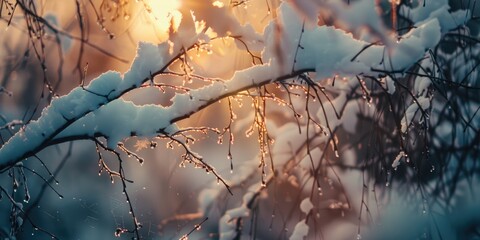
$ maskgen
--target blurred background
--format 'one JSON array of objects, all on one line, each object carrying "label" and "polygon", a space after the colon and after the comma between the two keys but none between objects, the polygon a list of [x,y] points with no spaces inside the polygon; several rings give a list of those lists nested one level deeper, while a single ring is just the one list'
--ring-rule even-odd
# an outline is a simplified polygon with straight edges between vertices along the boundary
[{"label": "blurred background", "polygon": [[[340,158],[335,158],[332,150],[325,157],[334,160],[335,172],[327,169],[313,184],[291,173],[277,179],[261,194],[252,211],[252,216],[244,219],[244,239],[288,239],[298,221],[305,217],[297,206],[306,197],[317,199],[316,210],[310,216],[310,239],[440,239],[480,239],[480,209],[477,203],[478,144],[471,144],[470,139],[478,139],[478,131],[455,135],[452,140],[464,139],[466,143],[456,150],[433,144],[431,148],[424,147],[429,141],[418,144],[418,159],[424,159],[424,148],[433,152],[425,154],[440,160],[432,164],[428,162],[411,171],[423,171],[421,175],[403,176],[411,170],[403,166],[396,172],[388,170],[391,164],[385,160],[397,156],[387,148],[399,142],[389,142],[371,119],[363,119],[356,124],[357,134],[339,129]],[[220,1],[143,0],[81,0],[73,1],[22,0],[1,0],[0,43],[0,133],[2,145],[25,124],[36,119],[53,98],[64,95],[82,83],[86,84],[104,72],[112,70],[124,73],[129,69],[139,41],[158,43],[168,40],[168,33],[177,29],[184,13],[214,4],[228,7],[240,23],[250,23],[257,32],[262,33],[265,26],[276,16],[275,10],[280,0]],[[50,233],[61,239],[114,239],[116,229],[132,228],[132,218],[120,181],[112,182],[107,173],[99,174],[99,153],[93,141],[76,141],[49,147],[24,162],[24,173],[15,170],[0,176],[0,182],[23,207],[25,218],[16,235],[17,239],[52,239]],[[135,183],[126,185],[136,216],[141,225],[140,234],[143,239],[178,239],[195,228],[205,217],[191,217],[199,209],[199,193],[216,182],[215,177],[191,166],[181,167],[182,148],[169,149],[165,140],[158,139],[156,149],[149,148],[150,139],[129,138],[124,145],[146,160],[142,166],[133,158],[125,157],[125,175]],[[248,128],[252,123],[252,97],[237,98],[232,106],[238,120],[232,129],[236,138],[230,148],[228,134],[220,142],[217,134],[198,134],[192,149],[199,153],[227,179],[234,177],[230,172],[231,160],[235,168],[258,158],[260,152],[257,133],[247,137]],[[209,51],[192,51],[189,55],[193,73],[206,77],[229,79],[235,71],[252,66],[252,58],[248,52],[239,49],[232,38],[213,40]],[[224,190],[199,230],[189,235],[189,239],[219,239],[218,221],[226,210],[239,205],[250,184],[262,178],[260,171],[232,190],[233,196]],[[449,80],[466,79],[470,86],[478,87],[478,21],[472,20],[462,31],[468,31],[469,41],[445,40],[440,47],[455,52],[460,48],[469,48],[470,52],[458,58],[476,59],[463,72],[476,72],[466,77],[452,70]],[[229,101],[222,101],[180,122],[180,126],[206,126],[223,129],[230,123]],[[145,87],[134,90],[122,97],[139,105],[148,104],[171,105],[170,99],[178,90]],[[7,239],[17,223],[9,200],[4,197],[0,202],[0,237]],[[460,90],[447,93],[467,97],[453,100],[455,104],[472,103],[468,119],[478,127],[478,90],[474,89],[465,94]],[[162,74],[154,81],[197,88],[209,83],[201,80],[186,83],[183,77]],[[269,120],[280,126],[295,119],[292,113],[281,113],[286,109],[273,106],[270,110]],[[476,1],[449,1],[452,9],[471,9],[480,14]],[[390,1],[379,1],[386,26],[392,25]],[[319,20],[318,25],[335,25],[334,17],[325,12],[325,18]],[[116,166],[116,158],[107,152],[99,151],[107,163]],[[289,95],[271,85],[271,91],[285,98]],[[459,114],[446,114],[448,122],[456,122]],[[378,151],[383,151],[369,169],[365,169]],[[302,100],[293,100],[299,109],[306,107]],[[454,126],[449,132],[461,132],[464,126]],[[27,8],[34,11],[41,19],[25,13]],[[183,67],[179,61],[171,68],[180,71]],[[121,239],[133,238],[131,233],[120,234]],[[416,1],[400,1],[404,5],[420,3]],[[22,176],[29,177],[19,182],[11,181]],[[403,92],[397,97],[403,101],[407,93]],[[441,195],[446,188],[451,194]],[[230,149],[233,159],[227,158]],[[443,171],[448,168],[455,172]],[[311,189],[298,185],[305,184]]]}]

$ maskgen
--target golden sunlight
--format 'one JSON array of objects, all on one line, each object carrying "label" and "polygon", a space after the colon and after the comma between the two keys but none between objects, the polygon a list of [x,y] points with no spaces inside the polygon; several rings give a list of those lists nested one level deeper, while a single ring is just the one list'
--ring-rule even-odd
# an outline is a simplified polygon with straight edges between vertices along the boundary
[{"label": "golden sunlight", "polygon": [[149,12],[155,23],[160,29],[169,29],[171,20],[173,17],[174,24],[178,25],[179,20],[180,22],[181,15],[178,10],[180,7],[180,0],[145,0],[147,12]]},{"label": "golden sunlight", "polygon": [[182,15],[179,10],[181,6],[181,0],[143,0],[142,2],[143,12],[137,20],[131,29],[136,41],[144,41],[157,43],[165,40],[168,36],[168,31],[172,23],[173,30],[176,30],[181,21]]}]

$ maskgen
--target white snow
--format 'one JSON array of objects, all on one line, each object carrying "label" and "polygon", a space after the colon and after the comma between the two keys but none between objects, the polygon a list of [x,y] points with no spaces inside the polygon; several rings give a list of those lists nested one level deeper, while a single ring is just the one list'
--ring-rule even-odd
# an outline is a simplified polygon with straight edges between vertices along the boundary
[{"label": "white snow", "polygon": [[401,121],[401,130],[404,134],[413,120],[413,119],[419,110],[419,106],[423,111],[425,111],[430,107],[430,103],[431,99],[421,96],[422,97],[418,97],[416,102],[414,102],[409,106],[405,112],[404,116]]},{"label": "white snow", "polygon": [[[257,51],[263,47],[262,39],[261,35],[255,32],[253,27],[249,24],[244,24],[240,23],[236,16],[233,15],[231,9],[227,7],[211,7],[213,4],[218,5],[218,1],[208,0],[203,1],[202,4],[198,4],[198,1],[191,0],[182,2],[191,11],[193,19],[198,22],[203,22],[205,26],[209,27],[216,37],[221,37],[232,36],[241,37],[242,41],[247,45],[249,49]],[[240,49],[245,49],[244,45],[238,42],[235,42]],[[197,29],[197,33],[201,32],[204,29]],[[182,37],[182,39],[187,39],[189,38]]]},{"label": "white snow", "polygon": [[[74,125],[83,130],[69,128],[63,135],[73,132],[80,135],[90,135],[96,130],[105,134],[110,141],[108,146],[112,147],[132,132],[151,137],[160,129],[167,128],[169,120],[183,118],[195,112],[211,102],[257,84],[265,84],[291,71],[294,63],[294,53],[299,43],[302,47],[298,52],[294,69],[315,69],[317,80],[337,74],[348,75],[368,75],[377,76],[381,74],[371,69],[386,70],[404,70],[422,57],[426,49],[434,47],[439,41],[442,31],[437,15],[424,18],[421,13],[416,14],[424,21],[386,52],[384,46],[371,46],[359,55],[355,60],[351,61],[355,54],[370,43],[352,38],[352,35],[334,27],[318,26],[308,28],[302,33],[302,18],[299,12],[294,11],[290,3],[285,2],[278,8],[279,20],[270,23],[265,30],[263,43],[266,43],[262,56],[266,64],[239,71],[229,80],[223,83],[217,82],[203,88],[192,91],[188,94],[174,96],[172,106],[166,109],[153,106],[140,107],[120,101],[112,101],[131,89],[136,88],[149,79],[153,73],[160,71],[177,54],[186,46],[206,37],[203,33],[197,33],[191,22],[182,21],[177,34],[172,35],[171,39],[159,45],[140,43],[136,56],[129,71],[122,76],[115,72],[104,73],[94,80],[84,89],[77,87],[67,95],[54,100],[49,107],[45,109],[38,121],[33,121],[21,132],[12,137],[0,150],[1,166],[17,161],[27,152],[38,150],[45,140],[53,138],[67,126],[93,111],[82,123]],[[225,12],[215,12],[224,15],[228,21],[212,21],[208,15],[199,16],[199,11],[195,17],[205,19],[218,34],[227,34],[226,28],[231,28],[236,33],[241,33],[254,39],[258,37],[253,31],[251,27],[243,26],[232,20],[232,16]],[[139,119],[138,123],[130,124],[116,111],[124,107]],[[102,123],[91,123],[98,120],[117,123],[126,128],[118,131]],[[147,123],[155,125],[147,129],[138,125],[146,123],[142,116],[144,113],[157,120]],[[279,39],[275,34],[276,24],[280,24],[283,30]],[[406,114],[406,120],[410,120],[414,104]],[[19,144],[26,146],[23,151],[18,151],[15,146]],[[360,3],[368,6],[370,0],[365,0]],[[222,8],[214,8],[214,11],[226,11]],[[174,43],[172,51],[170,42]],[[302,42],[298,42],[302,34]],[[278,51],[278,43],[282,50]],[[86,130],[86,126],[94,128]]]},{"label": "white snow", "polygon": [[303,220],[302,220],[296,224],[293,232],[289,239],[290,240],[303,240],[307,237],[309,229],[308,225],[305,223],[305,219]]},{"label": "white snow", "polygon": [[[170,124],[170,118],[164,112],[164,108],[156,105],[150,105],[138,106],[129,101],[125,101],[121,99],[117,99],[102,107],[88,114],[71,125],[55,138],[60,138],[83,135],[93,137],[99,134],[107,138],[107,146],[113,150],[120,141],[131,136],[152,137],[162,133],[172,133],[176,130],[175,126]],[[121,112],[123,114],[117,114]]]},{"label": "white snow", "polygon": [[[298,70],[314,72],[314,80],[321,81],[334,76],[345,77],[345,81],[337,82],[332,102],[324,102],[325,109],[318,108],[312,115],[324,128],[328,125],[333,129],[342,126],[348,134],[355,134],[359,114],[372,117],[376,110],[374,105],[364,109],[361,101],[349,99],[348,94],[359,85],[354,75],[381,77],[384,89],[391,95],[396,91],[396,76],[403,76],[404,72],[421,59],[419,73],[426,76],[417,76],[414,83],[415,101],[408,106],[401,121],[401,132],[406,133],[410,124],[419,119],[420,111],[428,111],[432,105],[428,90],[432,84],[431,77],[439,77],[431,58],[426,51],[438,45],[443,34],[464,24],[472,14],[464,9],[451,13],[446,0],[429,1],[424,8],[422,1],[413,9],[403,7],[400,11],[414,22],[416,27],[396,41],[392,41],[391,33],[384,25],[377,8],[375,0],[357,0],[348,5],[340,0],[313,1],[307,0],[283,1],[278,9],[278,19],[270,22],[262,36],[254,31],[252,25],[243,25],[217,0],[217,7],[211,8],[209,4],[191,5],[192,13],[185,16],[177,32],[173,33],[168,40],[161,44],[139,43],[136,56],[129,71],[124,74],[112,71],[105,72],[84,87],[77,87],[68,94],[52,101],[49,107],[43,109],[40,119],[31,122],[3,145],[0,151],[0,169],[18,161],[29,152],[35,153],[41,150],[50,140],[105,137],[109,148],[115,148],[118,143],[131,136],[152,137],[161,134],[171,134],[178,130],[175,122],[199,111],[210,104],[244,90],[269,83]],[[121,98],[123,94],[140,86],[158,72],[166,69],[174,57],[197,42],[208,43],[212,39],[193,20],[204,21],[202,26],[209,26],[218,37],[240,36],[251,50],[262,50],[262,60],[266,63],[237,71],[230,79],[218,81],[183,94],[177,94],[171,99],[172,105],[165,107],[151,104],[140,106]],[[290,122],[278,127],[273,121],[267,120],[267,128],[275,140],[271,153],[277,168],[281,169],[288,161],[300,156],[300,167],[311,167],[308,156],[301,151],[304,147],[308,126],[313,159],[320,158],[323,153],[317,146],[327,142],[330,137],[319,129],[305,123]],[[220,239],[231,239],[236,236],[237,219],[251,216],[248,204],[262,188],[259,183],[253,183],[244,194],[240,205],[226,211],[219,221]],[[215,202],[225,189],[215,184],[202,190],[198,197],[200,213],[207,215]],[[236,166],[235,174],[226,179],[229,185],[241,185],[258,169],[258,162],[253,160]],[[327,7],[343,25],[341,28],[315,25],[320,7]],[[301,219],[295,227],[289,239],[305,239],[308,235],[309,227],[305,219]],[[435,129],[440,136],[450,137],[453,127],[461,130],[462,126],[445,125]],[[464,74],[474,67],[473,62],[454,61],[460,74]],[[307,215],[314,207],[309,197],[301,201],[299,209]],[[406,152],[400,151],[391,164],[392,168],[397,168],[406,157]],[[355,158],[352,150],[341,156],[353,165]],[[368,29],[370,35],[357,40],[359,29]],[[304,111],[303,99],[294,101],[295,108]],[[46,16],[47,21],[55,26],[59,21],[53,16]],[[381,39],[380,43],[367,48],[375,38]],[[384,76],[383,72],[397,71],[393,76]],[[294,175],[290,175],[291,183],[299,180]],[[245,49],[244,45],[235,40],[239,49]],[[310,22],[302,29],[305,18]],[[476,79],[478,73],[474,72],[470,77]],[[343,116],[338,119],[335,110]],[[479,120],[471,122],[478,125]]]},{"label": "white snow", "polygon": [[[130,136],[127,132],[137,131],[142,134],[151,136],[155,133],[141,128],[133,129],[124,129],[117,133],[110,125],[100,129],[98,127],[106,124],[101,122],[92,123],[92,121],[101,120],[105,122],[125,122],[120,114],[123,109],[120,105],[125,105],[129,111],[139,112],[138,107],[119,101],[107,107],[113,101],[129,90],[137,87],[150,78],[153,73],[159,71],[176,53],[168,54],[168,42],[159,45],[140,43],[135,58],[129,71],[122,76],[117,72],[110,71],[102,74],[91,82],[86,88],[76,87],[67,95],[54,99],[48,107],[44,109],[38,120],[30,122],[26,128],[15,135],[0,149],[0,166],[5,166],[21,160],[22,156],[42,146],[47,141],[54,138],[72,123],[78,121],[75,125],[77,129],[68,128],[61,136],[72,136],[72,132],[80,136],[90,136],[97,129],[113,136],[104,136],[110,139],[109,147],[113,147],[117,142],[126,137]],[[164,115],[156,112],[156,119],[160,119],[157,130],[167,127]],[[158,107],[152,107],[143,108],[142,112],[146,114],[145,108],[158,110]],[[23,151],[18,151],[17,145],[23,145]],[[131,126],[137,126],[146,120],[144,120]],[[94,114],[87,113],[99,110]],[[83,116],[87,119],[79,121]],[[104,117],[94,117],[95,114]],[[127,123],[120,126],[126,127]],[[87,125],[92,128],[86,129]]]},{"label": "white snow", "polygon": [[388,77],[383,78],[382,84],[384,89],[390,94],[394,94],[396,90],[395,82],[390,76],[386,76]]},{"label": "white snow", "polygon": [[[430,19],[409,32],[397,43],[392,43],[388,51],[385,46],[375,45],[366,49],[352,61],[355,55],[371,43],[355,39],[343,30],[325,26],[318,26],[304,29],[302,34],[302,18],[300,14],[292,9],[291,5],[283,2],[278,11],[280,27],[283,31],[280,40],[277,36],[275,22],[271,23],[265,30],[265,40],[266,46],[262,56],[265,62],[269,62],[273,65],[278,65],[283,73],[291,71],[293,65],[295,70],[306,69],[315,69],[317,79],[323,79],[337,74],[344,75],[366,75],[375,76],[382,75],[375,70],[395,71],[403,71],[422,57],[426,49],[433,48],[440,41],[441,31],[438,19]],[[301,47],[295,58],[296,49],[300,43]],[[299,43],[300,37],[302,41]],[[278,51],[279,47],[282,51]]]},{"label": "white snow", "polygon": [[300,204],[300,208],[303,213],[308,214],[313,207],[313,204],[311,202],[309,197],[308,197],[303,200],[302,201]]},{"label": "white snow", "polygon": [[325,5],[332,11],[335,16],[336,21],[341,22],[343,28],[354,32],[365,29],[373,37],[365,37],[363,38],[374,40],[376,38],[380,39],[383,44],[390,47],[393,43],[392,37],[393,35],[391,32],[384,24],[380,14],[379,8],[376,0],[366,0],[352,1],[349,5],[342,1],[334,0],[329,0]]},{"label": "white snow", "polygon": [[[141,42],[138,46],[137,55],[134,60],[129,71],[125,74],[123,79],[117,89],[120,90],[131,88],[135,88],[141,85],[144,80],[151,78],[152,74],[160,70],[164,65],[169,58],[165,59],[169,55],[173,55],[168,53],[168,43],[163,43],[159,45],[155,45],[150,43],[145,43]],[[178,51],[173,52],[177,53]]]},{"label": "white snow", "polygon": [[392,168],[396,169],[400,164],[400,160],[401,160],[405,157],[405,153],[404,151],[400,151],[399,153],[394,160],[392,164]]},{"label": "white snow", "polygon": [[458,10],[454,12],[450,12],[450,7],[447,0],[442,0],[428,1],[424,6],[423,2],[428,0],[420,0],[418,6],[412,9],[404,6],[399,10],[401,14],[408,17],[418,26],[432,19],[438,19],[443,33],[465,24],[471,17],[470,11],[466,10]]},{"label": "white snow", "polygon": [[226,240],[233,239],[236,235],[237,219],[250,216],[250,210],[247,205],[252,201],[256,193],[262,190],[264,188],[259,184],[252,184],[248,189],[242,198],[242,202],[241,206],[227,210],[224,215],[220,218],[219,223],[219,232],[221,240]]}]

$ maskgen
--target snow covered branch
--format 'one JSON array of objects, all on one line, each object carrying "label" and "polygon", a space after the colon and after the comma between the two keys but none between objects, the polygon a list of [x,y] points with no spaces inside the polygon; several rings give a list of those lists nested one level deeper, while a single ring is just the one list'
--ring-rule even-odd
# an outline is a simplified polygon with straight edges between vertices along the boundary
[{"label": "snow covered branch", "polygon": [[[0,183],[0,197],[5,194],[11,203],[11,230],[8,237],[16,235],[27,216],[18,200],[17,189],[21,184],[30,200],[26,176],[31,173],[45,182],[40,197],[47,185],[62,197],[50,183],[55,178],[39,155],[47,148],[79,140],[89,140],[95,144],[98,158],[99,173],[106,172],[112,180],[119,179],[134,227],[117,226],[114,236],[130,233],[141,239],[139,214],[131,201],[138,200],[126,189],[132,182],[122,155],[132,156],[143,165],[144,157],[137,152],[165,139],[168,148],[178,145],[182,152],[180,166],[190,163],[213,174],[215,179],[198,191],[197,212],[177,215],[161,221],[163,226],[175,221],[203,218],[184,238],[194,234],[201,226],[213,226],[220,239],[240,239],[244,233],[243,228],[254,224],[258,208],[265,198],[273,202],[273,212],[278,201],[283,205],[294,204],[293,209],[281,224],[282,238],[301,239],[318,236],[316,225],[324,211],[355,220],[357,238],[363,225],[377,220],[367,205],[373,196],[378,209],[376,188],[388,189],[396,181],[417,184],[415,190],[405,189],[405,196],[411,193],[442,198],[447,206],[453,199],[457,181],[470,178],[464,175],[464,166],[475,168],[476,144],[479,138],[479,105],[478,92],[479,41],[468,25],[475,16],[469,8],[453,8],[449,1],[304,0],[266,1],[267,16],[261,34],[255,24],[243,24],[237,11],[250,1],[234,1],[228,6],[222,1],[204,1],[184,0],[176,13],[182,18],[169,17],[168,37],[159,44],[139,42],[130,67],[125,73],[105,71],[85,85],[81,67],[84,45],[93,47],[85,33],[87,27],[81,1],[75,1],[80,38],[64,31],[54,15],[41,16],[33,2],[19,1],[30,37],[30,44],[43,72],[42,94],[33,111],[27,109],[22,120],[2,108],[0,112],[0,182],[4,176],[15,186],[11,192]],[[54,84],[47,80],[44,35],[49,35],[58,44],[60,55],[77,40],[80,50],[75,68],[80,76],[80,84],[63,96],[57,96]],[[227,157],[230,162],[231,176],[204,158],[193,142],[211,137],[211,133],[222,139],[228,134],[229,141]],[[193,59],[192,54],[220,52],[229,44],[248,59],[247,65],[237,64],[226,72],[215,71],[220,60],[213,58],[211,66]],[[228,122],[222,131],[207,124],[198,127],[182,125],[222,100],[228,100]],[[246,137],[256,136],[256,157],[233,164],[232,143],[244,128]],[[128,2],[102,3],[98,9],[94,2],[89,1],[101,29],[113,39],[116,35],[107,28],[105,6],[116,13],[113,20],[126,13]],[[140,104],[126,99],[145,88],[160,88],[163,103]],[[18,90],[6,83],[0,87],[0,99],[17,99]],[[26,165],[30,157],[39,160],[50,176],[44,177]],[[232,195],[239,192],[241,197],[225,204],[221,199],[227,191]],[[13,15],[17,6],[1,0],[0,6]],[[128,149],[130,138],[139,139],[136,152]],[[138,2],[147,12],[153,11],[148,0]],[[118,169],[103,156],[104,152],[111,153]],[[454,170],[445,169],[450,164],[445,154],[455,159]],[[2,20],[17,27],[16,18],[5,19],[1,11]],[[244,101],[252,105],[247,111],[240,109]],[[7,76],[16,74],[16,62]],[[437,174],[434,169],[441,166],[444,172]],[[447,191],[445,182],[455,182]],[[248,115],[237,120],[237,112]],[[431,180],[439,178],[441,182],[433,184]],[[282,195],[293,192],[295,197]],[[183,83],[174,82],[183,78]]]},{"label": "snow covered branch", "polygon": [[[423,56],[425,50],[435,47],[441,36],[441,27],[436,19],[429,20],[403,37],[401,41],[391,49],[380,46],[373,46],[365,50],[353,61],[354,53],[361,51],[368,43],[354,39],[343,31],[327,27],[313,27],[309,30],[301,27],[301,17],[287,4],[283,4],[278,11],[281,15],[279,23],[285,30],[279,41],[283,49],[292,49],[279,53],[274,50],[275,44],[267,44],[263,53],[264,65],[254,66],[248,69],[236,72],[230,80],[220,82],[176,96],[172,99],[173,105],[166,108],[154,105],[139,107],[118,98],[163,72],[188,49],[192,48],[207,36],[203,33],[193,34],[191,29],[179,29],[179,37],[184,30],[188,37],[182,35],[180,44],[173,42],[173,47],[167,41],[157,46],[144,43],[140,44],[137,55],[129,71],[122,76],[115,72],[104,73],[85,87],[78,87],[66,96],[53,100],[50,106],[43,111],[41,117],[28,125],[8,141],[0,150],[0,168],[2,172],[16,163],[38,152],[53,142],[61,142],[62,137],[67,140],[103,136],[109,140],[108,146],[113,149],[119,141],[130,136],[152,136],[172,133],[172,124],[191,115],[209,105],[223,98],[234,95],[240,92],[275,81],[285,80],[306,72],[315,70],[317,80],[337,74],[346,75],[380,76],[387,72],[400,73],[405,71]],[[273,34],[275,23],[271,23],[265,30],[265,42],[275,42]],[[302,47],[297,56],[290,54],[297,45]],[[14,149],[19,144],[29,146],[22,151]],[[122,117],[117,114],[120,109],[129,110]],[[294,71],[289,67],[281,67],[294,65]],[[303,43],[298,42],[301,34]],[[173,41],[177,38],[174,34]],[[132,115],[136,120],[132,121]]]}]

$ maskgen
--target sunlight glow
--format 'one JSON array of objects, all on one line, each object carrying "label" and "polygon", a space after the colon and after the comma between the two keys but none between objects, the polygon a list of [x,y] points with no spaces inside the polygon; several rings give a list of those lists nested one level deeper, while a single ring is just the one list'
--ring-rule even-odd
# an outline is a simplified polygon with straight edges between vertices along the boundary
[{"label": "sunlight glow", "polygon": [[178,10],[181,5],[180,0],[145,0],[147,13],[148,12],[152,18],[152,20],[161,30],[165,30],[169,28],[173,19],[174,29],[177,28],[181,18],[181,14]]},{"label": "sunlight glow", "polygon": [[131,27],[133,36],[135,41],[143,41],[157,43],[164,41],[168,38],[168,34],[169,30],[176,31],[182,19],[182,15],[180,11],[181,5],[181,0],[141,0],[142,5],[138,5],[142,8],[140,17],[136,19],[133,26]]},{"label": "sunlight glow", "polygon": [[220,1],[216,1],[211,4],[214,6],[220,8],[224,7],[224,3]]}]

